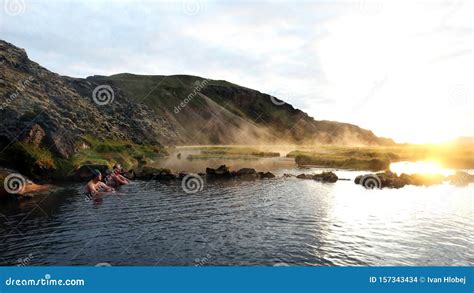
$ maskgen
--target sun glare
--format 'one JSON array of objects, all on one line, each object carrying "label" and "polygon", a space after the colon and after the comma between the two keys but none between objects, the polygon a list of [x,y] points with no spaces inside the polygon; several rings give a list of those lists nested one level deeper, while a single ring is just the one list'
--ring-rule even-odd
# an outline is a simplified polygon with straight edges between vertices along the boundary
[{"label": "sun glare", "polygon": [[419,161],[415,162],[398,162],[390,164],[390,170],[395,173],[399,175],[402,173],[409,174],[425,174],[429,175],[440,174],[446,176],[454,174],[454,171],[449,169],[443,168],[439,163],[431,161]]}]

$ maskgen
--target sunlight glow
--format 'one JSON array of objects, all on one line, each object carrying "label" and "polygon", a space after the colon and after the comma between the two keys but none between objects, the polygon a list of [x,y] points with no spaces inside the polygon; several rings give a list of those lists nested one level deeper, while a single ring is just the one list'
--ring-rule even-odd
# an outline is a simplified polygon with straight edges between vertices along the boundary
[{"label": "sunlight glow", "polygon": [[415,162],[398,162],[390,164],[390,170],[395,173],[399,175],[402,173],[409,174],[426,174],[431,175],[440,174],[446,176],[454,174],[454,171],[449,169],[444,168],[436,162],[428,161],[419,161]]}]

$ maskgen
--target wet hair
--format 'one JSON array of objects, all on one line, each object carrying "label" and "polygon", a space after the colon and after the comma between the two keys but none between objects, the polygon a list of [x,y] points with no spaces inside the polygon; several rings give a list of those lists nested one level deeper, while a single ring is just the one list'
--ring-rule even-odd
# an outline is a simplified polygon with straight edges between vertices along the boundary
[{"label": "wet hair", "polygon": [[98,169],[93,169],[91,172],[91,179],[93,179],[102,174],[101,173]]}]

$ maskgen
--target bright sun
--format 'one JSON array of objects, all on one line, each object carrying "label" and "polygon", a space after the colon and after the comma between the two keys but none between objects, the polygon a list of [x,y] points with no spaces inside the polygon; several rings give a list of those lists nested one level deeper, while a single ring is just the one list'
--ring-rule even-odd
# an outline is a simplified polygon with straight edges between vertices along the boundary
[{"label": "bright sun", "polygon": [[[442,33],[443,17],[445,10],[428,9],[422,6],[412,5],[408,6],[384,4],[369,15],[353,13],[333,21],[328,28],[328,36],[315,45],[320,56],[322,68],[327,79],[327,85],[324,90],[325,94],[339,104],[333,108],[332,119],[343,121],[349,117],[358,125],[369,128],[379,135],[394,138],[397,142],[422,143],[441,143],[472,132],[471,120],[473,111],[472,96],[472,67],[466,66],[469,55],[460,55],[455,53],[469,49],[468,43],[457,35]],[[456,14],[452,21],[461,16]],[[424,21],[419,21],[422,14]]]},{"label": "bright sun", "polygon": [[390,164],[390,170],[395,173],[399,175],[402,173],[409,174],[425,174],[429,175],[440,174],[446,176],[454,174],[453,170],[443,168],[437,162],[427,161],[418,161],[416,162],[399,162]]}]

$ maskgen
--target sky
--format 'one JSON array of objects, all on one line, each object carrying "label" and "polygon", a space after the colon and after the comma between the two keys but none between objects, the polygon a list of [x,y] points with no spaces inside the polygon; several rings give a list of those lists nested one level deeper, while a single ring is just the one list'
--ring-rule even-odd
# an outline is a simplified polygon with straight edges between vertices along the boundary
[{"label": "sky", "polygon": [[26,49],[30,59],[59,74],[77,77],[85,77],[98,74],[107,75],[125,72],[158,75],[189,74],[214,79],[225,80],[270,94],[306,112],[317,120],[330,120],[352,123],[371,130],[377,135],[393,138],[396,142],[425,143],[444,142],[460,136],[474,136],[474,116],[473,89],[474,71],[473,52],[474,0],[411,1],[407,0],[388,1],[355,0],[351,1],[216,1],[195,0],[173,1],[51,1],[3,0],[0,12],[0,38]]}]

